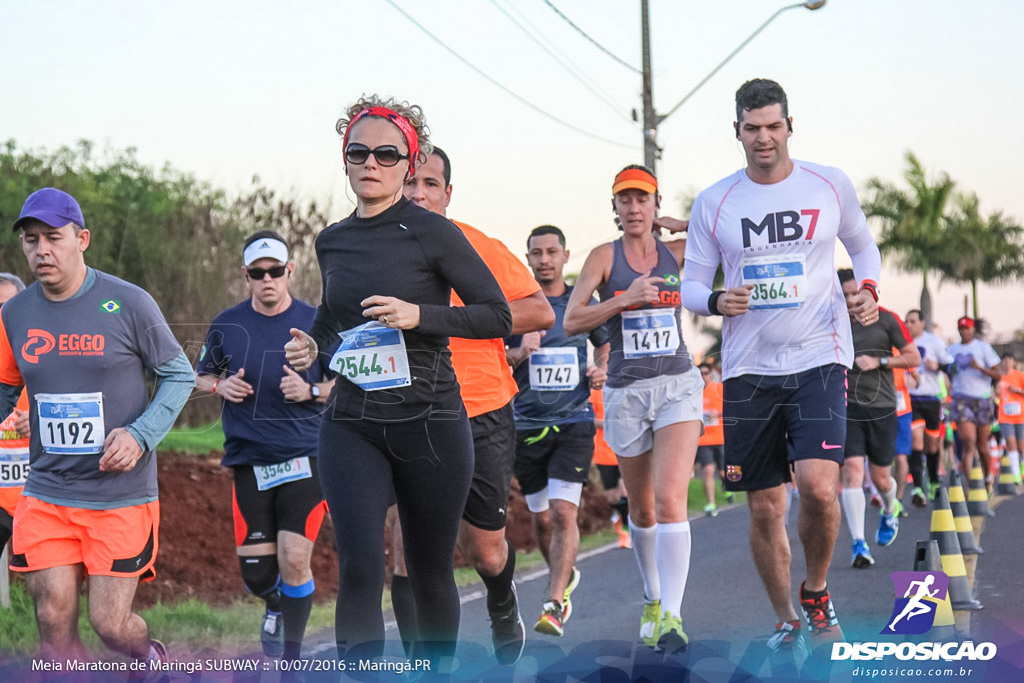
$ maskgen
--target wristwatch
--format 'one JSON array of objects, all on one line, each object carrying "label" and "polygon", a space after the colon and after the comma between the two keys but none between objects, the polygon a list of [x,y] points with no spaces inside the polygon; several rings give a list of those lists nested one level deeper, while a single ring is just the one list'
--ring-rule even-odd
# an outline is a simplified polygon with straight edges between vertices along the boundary
[{"label": "wristwatch", "polygon": [[887,368],[889,365],[889,358],[887,357],[882,357],[879,359],[879,363],[882,368]]},{"label": "wristwatch", "polygon": [[314,401],[321,397],[321,390],[319,386],[315,383],[311,383],[310,387],[311,395]]}]

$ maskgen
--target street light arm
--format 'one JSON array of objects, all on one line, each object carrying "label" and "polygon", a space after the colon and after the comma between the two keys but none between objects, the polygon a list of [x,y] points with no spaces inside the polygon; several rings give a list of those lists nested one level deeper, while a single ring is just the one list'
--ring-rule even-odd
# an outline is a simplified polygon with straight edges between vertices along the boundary
[{"label": "street light arm", "polygon": [[708,74],[700,81],[673,107],[666,114],[658,116],[657,120],[659,124],[670,116],[689,100],[692,96],[737,54],[747,45],[765,28],[782,13],[788,10],[802,7],[811,10],[819,9],[827,3],[820,0],[816,2],[802,2],[782,7],[773,14],[727,56]]}]

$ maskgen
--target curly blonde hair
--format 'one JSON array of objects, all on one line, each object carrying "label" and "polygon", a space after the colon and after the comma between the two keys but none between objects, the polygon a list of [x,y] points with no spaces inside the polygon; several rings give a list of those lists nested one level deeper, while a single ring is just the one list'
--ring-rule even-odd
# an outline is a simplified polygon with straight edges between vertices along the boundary
[{"label": "curly blonde hair", "polygon": [[416,132],[420,149],[420,156],[416,164],[423,164],[433,151],[433,146],[428,138],[430,134],[422,109],[417,105],[397,100],[392,97],[384,99],[375,94],[369,95],[364,95],[347,109],[345,115],[336,122],[336,131],[343,139],[352,119],[360,112],[371,107],[383,107],[392,110],[409,121],[410,124]]}]

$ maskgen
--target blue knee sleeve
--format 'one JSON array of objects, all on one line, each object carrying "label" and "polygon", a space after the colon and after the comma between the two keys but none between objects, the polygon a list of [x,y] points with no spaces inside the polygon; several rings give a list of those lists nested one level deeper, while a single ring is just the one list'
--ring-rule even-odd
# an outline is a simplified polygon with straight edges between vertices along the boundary
[{"label": "blue knee sleeve", "polygon": [[315,590],[315,581],[311,579],[302,585],[295,586],[282,582],[280,584],[281,593],[285,596],[292,598],[302,598],[313,594]]}]

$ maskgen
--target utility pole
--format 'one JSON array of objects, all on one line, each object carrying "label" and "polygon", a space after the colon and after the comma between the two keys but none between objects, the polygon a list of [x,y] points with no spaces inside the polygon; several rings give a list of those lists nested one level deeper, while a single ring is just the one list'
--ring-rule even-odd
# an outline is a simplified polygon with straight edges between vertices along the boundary
[{"label": "utility pole", "polygon": [[656,161],[661,151],[657,144],[657,129],[661,118],[654,112],[652,85],[651,53],[649,19],[649,5],[648,0],[641,0],[642,61],[643,95],[642,93],[643,112],[644,164],[656,173]]}]

